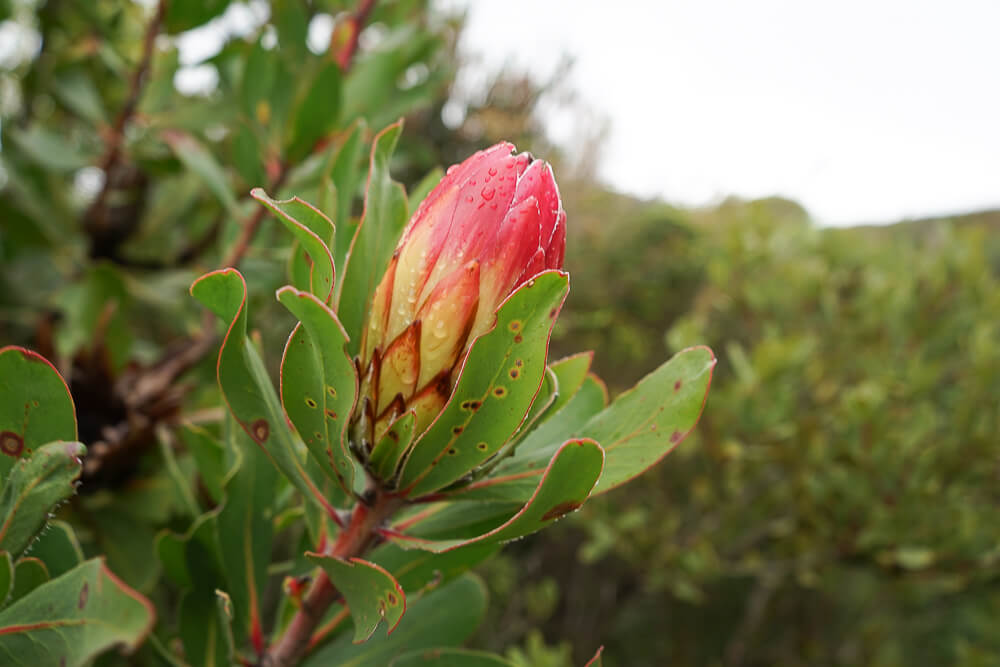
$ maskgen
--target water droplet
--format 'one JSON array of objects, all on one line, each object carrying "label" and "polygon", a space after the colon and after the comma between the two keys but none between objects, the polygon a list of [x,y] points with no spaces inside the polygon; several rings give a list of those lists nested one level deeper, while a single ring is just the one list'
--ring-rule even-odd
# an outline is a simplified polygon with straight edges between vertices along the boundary
[{"label": "water droplet", "polygon": [[494,176],[497,174],[497,170],[495,167],[491,167],[487,170],[490,176]]},{"label": "water droplet", "polygon": [[466,197],[467,202],[471,203],[474,201],[474,197],[471,195],[470,195]]},{"label": "water droplet", "polygon": [[482,197],[488,201],[492,199],[495,195],[495,189],[491,187],[484,187],[481,193]]}]

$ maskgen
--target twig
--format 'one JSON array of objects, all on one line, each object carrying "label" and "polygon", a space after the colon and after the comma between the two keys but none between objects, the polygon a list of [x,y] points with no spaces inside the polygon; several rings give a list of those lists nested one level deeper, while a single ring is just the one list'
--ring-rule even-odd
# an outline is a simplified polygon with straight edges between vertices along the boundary
[{"label": "twig", "polygon": [[106,151],[100,165],[105,175],[103,186],[86,213],[85,219],[89,228],[93,231],[102,231],[108,224],[106,205],[107,198],[112,187],[112,172],[121,158],[126,126],[134,114],[141,95],[143,81],[150,67],[156,38],[160,31],[169,0],[159,0],[153,15],[147,27],[143,42],[140,60],[131,77],[128,95],[109,133]]},{"label": "twig", "polygon": [[[255,211],[244,224],[235,243],[221,264],[221,268],[231,267],[236,268],[248,251],[253,240],[268,210],[263,206],[257,206]],[[276,177],[272,180],[267,189],[270,194],[274,195],[276,190],[281,187],[287,174],[287,169],[282,165],[278,168]]]},{"label": "twig", "polygon": [[[345,22],[335,27],[330,44],[331,53],[338,47],[337,33],[342,30],[348,31],[345,41],[336,53],[336,60],[344,72],[348,71],[358,47],[360,33],[375,5],[375,0],[361,0],[355,12],[348,17]],[[247,252],[267,212],[264,207],[259,207],[244,225],[234,245],[223,261],[222,268],[236,267]],[[277,190],[283,182],[287,174],[287,166],[277,163],[274,176],[269,184],[268,191]]]},{"label": "twig", "polygon": [[[310,646],[315,631],[331,604],[341,597],[326,574],[321,569],[282,637],[276,641],[263,657],[261,663],[263,667],[291,667],[297,664]],[[324,551],[325,555],[340,558],[356,557],[368,550],[377,541],[379,528],[404,502],[399,496],[379,492],[370,506],[362,502],[356,504],[349,524],[334,544]]]}]

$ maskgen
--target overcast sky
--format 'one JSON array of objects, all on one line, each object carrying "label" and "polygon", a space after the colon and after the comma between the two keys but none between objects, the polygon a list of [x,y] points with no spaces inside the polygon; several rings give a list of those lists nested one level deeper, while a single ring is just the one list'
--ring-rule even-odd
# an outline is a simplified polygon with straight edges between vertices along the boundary
[{"label": "overcast sky", "polygon": [[778,194],[800,200],[821,223],[836,224],[882,221],[1000,206],[1000,0],[840,0],[836,3],[789,0],[511,0],[500,2],[442,0],[442,6],[469,8],[463,49],[482,58],[478,67],[493,70],[508,62],[544,75],[551,73],[564,52],[576,58],[571,83],[595,109],[611,118],[611,132],[599,174],[618,189],[686,204],[703,204],[731,193],[751,197]]}]

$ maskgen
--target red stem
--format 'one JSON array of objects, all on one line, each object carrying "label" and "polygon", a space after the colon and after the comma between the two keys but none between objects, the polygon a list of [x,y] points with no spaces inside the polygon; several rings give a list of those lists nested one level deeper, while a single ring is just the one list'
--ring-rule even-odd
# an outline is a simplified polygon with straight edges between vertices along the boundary
[{"label": "red stem", "polygon": [[[342,70],[346,72],[349,68],[354,55],[357,51],[360,32],[375,4],[375,0],[361,0],[357,9],[348,19],[344,27],[348,32],[345,42],[336,55],[336,59]],[[330,46],[336,47],[335,43]]]},{"label": "red stem", "polygon": [[[340,597],[338,592],[326,574],[321,570],[303,599],[301,605],[281,638],[274,644],[263,658],[262,663],[263,667],[291,667],[299,662],[310,645],[310,641],[317,626],[322,620],[329,607]],[[340,558],[359,557],[377,541],[379,527],[405,502],[397,496],[378,493],[372,506],[361,502],[356,504],[349,525],[340,534],[336,542],[323,552],[327,555]]]}]

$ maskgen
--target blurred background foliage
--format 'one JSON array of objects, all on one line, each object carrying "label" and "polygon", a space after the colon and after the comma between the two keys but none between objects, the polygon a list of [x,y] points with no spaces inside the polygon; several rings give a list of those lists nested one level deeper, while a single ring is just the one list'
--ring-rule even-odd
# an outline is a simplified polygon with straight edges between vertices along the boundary
[{"label": "blurred background foliage", "polygon": [[555,162],[571,227],[566,261],[573,289],[553,344],[553,358],[584,348],[596,350],[595,367],[614,393],[630,385],[673,352],[698,342],[713,346],[721,360],[701,426],[675,455],[633,485],[599,498],[546,534],[516,544],[479,568],[493,594],[489,619],[473,642],[525,665],[579,665],[603,642],[606,665],[1000,665],[1000,457],[998,451],[1000,376],[1000,211],[874,228],[821,229],[793,201],[729,201],[693,211],[608,190],[592,177],[605,127],[597,123],[570,148],[549,141],[538,111],[547,104],[586,114],[561,82],[564,68],[544,82],[507,69],[472,88],[455,84],[470,56],[457,49],[462,20],[423,0],[343,2],[321,0],[124,2],[0,0],[0,344],[27,344],[51,357],[70,380],[88,453],[82,497],[65,512],[82,530],[85,551],[108,553],[109,563],[126,581],[154,597],[159,570],[152,549],[157,530],[184,525],[171,447],[157,442],[161,427],[179,418],[215,420],[213,369],[198,307],[185,294],[195,275],[237,261],[247,274],[264,349],[279,349],[291,321],[271,298],[292,252],[288,237],[246,196],[253,185],[282,196],[296,194],[336,214],[342,228],[356,224],[364,182],[365,150],[341,150],[402,116],[407,120],[392,172],[412,192],[425,190],[443,167],[495,141],[506,138]]}]

